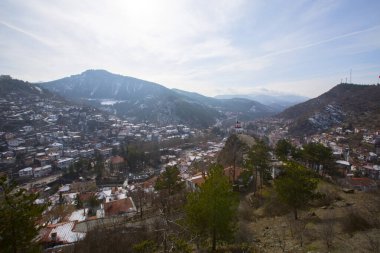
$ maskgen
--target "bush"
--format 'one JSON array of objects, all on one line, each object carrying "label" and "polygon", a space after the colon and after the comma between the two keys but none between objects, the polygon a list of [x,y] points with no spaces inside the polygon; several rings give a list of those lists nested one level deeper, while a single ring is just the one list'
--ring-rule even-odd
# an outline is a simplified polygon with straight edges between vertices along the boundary
[{"label": "bush", "polygon": [[358,212],[358,211],[351,208],[349,210],[347,215],[343,222],[343,230],[346,232],[351,234],[357,231],[364,231],[373,228],[373,225],[370,223],[368,221],[363,215]]},{"label": "bush", "polygon": [[285,204],[281,201],[275,191],[271,190],[266,194],[266,197],[265,202],[263,207],[264,209],[264,214],[269,217],[280,216],[287,214],[292,210]]}]

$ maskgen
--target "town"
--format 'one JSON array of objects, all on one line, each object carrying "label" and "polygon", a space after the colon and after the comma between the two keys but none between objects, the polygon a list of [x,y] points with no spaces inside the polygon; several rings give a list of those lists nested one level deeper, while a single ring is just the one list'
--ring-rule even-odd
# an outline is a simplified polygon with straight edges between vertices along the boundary
[{"label": "town", "polygon": [[[244,122],[237,120],[238,115],[229,112],[228,116],[237,119],[233,125],[225,127],[219,123],[207,129],[198,129],[182,124],[159,125],[148,122],[134,122],[118,117],[110,112],[77,103],[70,103],[55,95],[45,93],[37,87],[30,87],[34,90],[24,97],[13,91],[0,99],[1,118],[0,147],[1,151],[0,170],[1,175],[17,183],[19,188],[39,196],[33,203],[47,208],[38,223],[42,228],[35,240],[49,252],[58,252],[63,247],[70,247],[84,240],[89,233],[109,228],[141,229],[142,225],[147,223],[151,230],[157,216],[161,220],[168,215],[180,215],[172,210],[181,205],[183,198],[174,200],[160,192],[158,186],[162,176],[173,172],[170,168],[178,168],[178,176],[188,192],[197,192],[208,177],[208,168],[221,160],[220,156],[230,161],[225,163],[224,173],[233,185],[233,189],[238,192],[244,192],[251,183],[265,180],[251,177],[243,179],[244,175],[248,170],[244,164],[249,162],[249,152],[243,155],[235,142],[231,150],[228,143],[235,136],[249,147],[259,140],[268,145],[270,160],[270,180],[276,179],[284,171],[284,164],[274,150],[280,141],[287,140],[295,149],[302,150],[307,144],[315,143],[321,144],[332,152],[336,175],[325,174],[322,164],[304,164],[328,180],[332,179],[346,191],[370,192],[378,189],[378,183],[380,179],[380,135],[379,131],[352,126],[337,126],[324,133],[296,137],[289,134],[289,122],[275,118],[267,118]],[[168,230],[164,227],[160,231]]]}]

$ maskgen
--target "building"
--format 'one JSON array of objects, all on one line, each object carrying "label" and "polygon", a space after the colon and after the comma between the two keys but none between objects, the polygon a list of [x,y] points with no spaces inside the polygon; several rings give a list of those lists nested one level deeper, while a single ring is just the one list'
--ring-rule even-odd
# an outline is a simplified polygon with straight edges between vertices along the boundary
[{"label": "building", "polygon": [[111,167],[111,171],[114,172],[123,172],[125,169],[125,161],[123,157],[119,156],[114,156],[110,158]]},{"label": "building", "polygon": [[32,177],[33,175],[33,171],[32,167],[28,167],[20,170],[19,171],[18,173],[20,177]]},{"label": "building", "polygon": [[375,152],[379,157],[380,155],[380,136],[377,136],[375,140]]},{"label": "building", "polygon": [[102,207],[99,213],[101,214],[103,213],[105,217],[118,216],[126,216],[133,215],[135,214],[137,210],[135,205],[131,197],[126,198],[112,201],[102,204]]},{"label": "building", "polygon": [[61,168],[62,169],[67,169],[74,161],[74,159],[72,158],[62,158],[64,159],[59,159],[57,162],[57,167]]},{"label": "building", "polygon": [[51,165],[46,165],[42,167],[39,167],[35,168],[33,172],[35,178],[36,177],[42,177],[47,175],[51,172],[52,168]]}]

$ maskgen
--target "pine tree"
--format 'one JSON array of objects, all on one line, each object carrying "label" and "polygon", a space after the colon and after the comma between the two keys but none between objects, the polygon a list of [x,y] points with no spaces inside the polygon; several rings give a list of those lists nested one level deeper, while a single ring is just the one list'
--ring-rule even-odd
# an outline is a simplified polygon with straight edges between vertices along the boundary
[{"label": "pine tree", "polygon": [[293,209],[295,219],[298,219],[298,210],[304,207],[316,196],[315,191],[318,184],[318,180],[313,172],[299,164],[294,162],[287,162],[285,173],[279,177],[274,181],[276,191],[279,197],[282,201]]},{"label": "pine tree", "polygon": [[6,253],[10,252],[14,253],[21,252],[37,252],[40,250],[33,240],[38,234],[37,222],[45,208],[45,205],[38,205],[34,203],[38,196],[37,194],[29,194],[23,189],[17,189],[15,184],[8,182],[5,177],[0,177],[0,195],[1,193],[0,202],[0,251]]},{"label": "pine tree", "polygon": [[208,177],[198,191],[193,192],[188,195],[188,201],[185,207],[186,213],[186,219],[189,226],[193,232],[205,239],[211,239],[212,245],[212,250],[215,251],[217,243],[221,241],[228,241],[232,239],[235,229],[238,201],[238,196],[232,190],[232,186],[229,182],[228,178],[224,174],[223,167],[219,165],[215,165],[210,168]]}]

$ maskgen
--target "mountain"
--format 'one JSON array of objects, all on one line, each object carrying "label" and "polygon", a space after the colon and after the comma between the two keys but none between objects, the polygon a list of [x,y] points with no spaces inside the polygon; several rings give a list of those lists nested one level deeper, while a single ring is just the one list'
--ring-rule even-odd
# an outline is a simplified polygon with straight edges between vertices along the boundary
[{"label": "mountain", "polygon": [[285,94],[272,91],[260,91],[260,92],[248,94],[242,95],[244,94],[236,95],[219,95],[214,97],[220,99],[243,98],[253,100],[270,107],[277,111],[281,111],[291,106],[308,100],[309,98],[297,95],[291,94]]},{"label": "mountain", "polygon": [[45,96],[49,97],[53,95],[53,94],[47,91],[35,86],[30,83],[15,79],[14,79],[7,75],[1,75],[0,78],[0,97],[2,98],[6,98],[7,96],[16,95],[20,97],[39,96]]},{"label": "mountain", "polygon": [[299,135],[308,134],[324,131],[334,126],[341,125],[371,128],[369,129],[380,128],[380,85],[375,85],[340,84],[318,97],[296,105],[289,108],[284,111],[277,116],[286,120],[290,120],[291,122],[289,130],[291,134]]},{"label": "mountain", "polygon": [[187,92],[179,90],[171,90],[159,84],[121,75],[113,74],[104,70],[88,70],[78,75],[75,75],[57,80],[38,84],[38,86],[42,87],[59,94],[69,99],[81,100],[82,101],[136,121],[145,121],[156,122],[160,124],[183,123],[198,127],[207,127],[214,124],[217,120],[225,118],[227,113],[231,111],[241,113],[246,113],[247,118],[252,118],[272,115],[276,112],[271,109],[256,102],[247,100],[224,100],[220,101],[216,99],[203,96],[199,94]]},{"label": "mountain", "polygon": [[184,91],[182,90],[174,89],[172,90],[176,92],[181,95],[198,103],[201,103],[222,112],[226,113],[239,114],[240,120],[248,120],[261,117],[269,116],[274,114],[279,111],[270,107],[262,104],[256,101],[250,99],[240,98],[218,99],[201,95],[197,93]]}]

